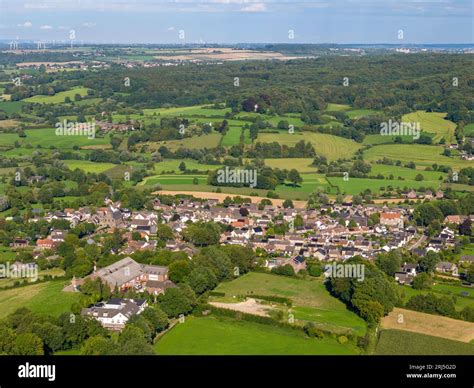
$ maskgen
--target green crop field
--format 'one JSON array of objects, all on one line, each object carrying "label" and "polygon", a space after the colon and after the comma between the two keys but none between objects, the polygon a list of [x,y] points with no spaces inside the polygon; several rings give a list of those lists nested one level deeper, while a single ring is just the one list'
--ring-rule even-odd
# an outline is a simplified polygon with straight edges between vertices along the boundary
[{"label": "green crop field", "polygon": [[404,164],[412,161],[416,164],[418,168],[423,167],[431,166],[435,163],[439,165],[444,165],[458,169],[471,166],[472,162],[453,158],[442,155],[443,147],[432,145],[408,144],[386,144],[374,146],[364,152],[364,159],[368,161],[374,161],[382,159],[386,157],[395,161],[400,160]]},{"label": "green crop field", "polygon": [[0,318],[4,317],[21,307],[26,307],[36,313],[56,316],[64,312],[70,311],[71,305],[77,301],[79,297],[79,293],[62,292],[65,285],[65,280],[54,280],[47,282],[41,283],[5,290],[0,290]]},{"label": "green crop field", "polygon": [[279,133],[259,133],[257,141],[266,143],[270,143],[275,141],[289,146],[293,146],[298,142],[302,140],[312,143],[315,149],[317,154],[327,157],[330,160],[336,160],[342,158],[349,158],[353,156],[357,150],[363,146],[352,140],[327,134],[308,132],[296,132],[292,134],[285,132]]},{"label": "green crop field", "polygon": [[474,345],[470,344],[422,334],[405,331],[389,329],[391,330],[382,330],[375,350],[375,355],[474,355]]},{"label": "green crop field", "polygon": [[68,97],[74,102],[74,96],[77,94],[81,95],[82,97],[87,95],[88,89],[84,87],[79,87],[75,88],[69,90],[57,93],[52,96],[42,95],[38,95],[24,99],[25,102],[49,104],[59,104],[64,103],[65,98]]},{"label": "green crop field", "polygon": [[244,295],[252,296],[252,294],[261,295],[273,295],[290,298],[294,305],[292,311],[296,320],[307,321],[313,321],[322,327],[338,331],[345,331],[354,332],[360,335],[365,334],[366,326],[364,321],[354,313],[348,310],[343,303],[329,294],[321,280],[317,279],[303,280],[270,274],[258,273],[249,273],[229,282],[221,283],[216,289],[216,291],[226,293],[225,300],[229,301],[233,296]]},{"label": "green crop field", "polygon": [[270,326],[256,323],[225,318],[205,317],[198,318],[194,317],[187,317],[184,323],[178,324],[155,343],[154,348],[158,355],[311,355],[343,355],[358,354],[357,348],[352,344],[348,343],[341,345],[335,339],[329,338],[318,340],[306,337],[301,331]]},{"label": "green crop field", "polygon": [[403,115],[402,120],[404,122],[409,122],[420,123],[421,130],[427,132],[435,134],[434,139],[435,142],[439,142],[443,137],[446,141],[446,143],[455,143],[454,131],[456,127],[456,124],[448,120],[445,120],[446,113],[432,112],[417,111],[407,114]]}]

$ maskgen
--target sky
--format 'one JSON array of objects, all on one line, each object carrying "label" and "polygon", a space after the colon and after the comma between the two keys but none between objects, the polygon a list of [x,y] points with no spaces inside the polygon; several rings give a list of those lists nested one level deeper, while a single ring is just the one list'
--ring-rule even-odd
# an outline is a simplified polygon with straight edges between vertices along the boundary
[{"label": "sky", "polygon": [[308,0],[304,1],[280,0],[0,0],[0,39],[11,39],[41,41],[59,41],[73,39],[78,42],[115,43],[300,43],[317,43],[362,44],[381,43],[402,44],[474,43],[474,0]]}]

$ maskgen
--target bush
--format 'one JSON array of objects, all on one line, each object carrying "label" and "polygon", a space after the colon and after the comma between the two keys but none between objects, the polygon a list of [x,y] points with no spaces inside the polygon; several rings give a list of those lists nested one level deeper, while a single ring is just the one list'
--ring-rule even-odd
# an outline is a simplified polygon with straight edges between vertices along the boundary
[{"label": "bush", "polygon": [[322,339],[324,336],[324,332],[316,328],[316,327],[313,322],[308,322],[303,328],[303,329],[308,336],[313,338]]},{"label": "bush", "polygon": [[337,340],[340,344],[344,344],[348,342],[348,338],[346,336],[342,335],[338,337]]},{"label": "bush", "polygon": [[295,272],[293,268],[290,264],[288,264],[281,266],[272,268],[271,272],[278,275],[289,276],[295,276]]}]

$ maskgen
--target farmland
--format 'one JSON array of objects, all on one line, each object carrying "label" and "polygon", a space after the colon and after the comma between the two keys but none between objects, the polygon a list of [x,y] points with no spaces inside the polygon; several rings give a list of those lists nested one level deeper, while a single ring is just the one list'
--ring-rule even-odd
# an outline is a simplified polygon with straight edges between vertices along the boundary
[{"label": "farmland", "polygon": [[340,345],[335,339],[327,338],[319,340],[308,338],[300,331],[269,326],[251,322],[211,317],[187,317],[185,322],[177,325],[155,343],[154,348],[157,354],[162,355],[298,355],[324,355],[358,354],[355,346],[351,344]]},{"label": "farmland", "polygon": [[455,143],[454,131],[456,126],[453,122],[444,119],[446,115],[445,113],[431,112],[418,111],[407,114],[402,117],[402,122],[420,123],[421,130],[430,133],[434,134],[433,141],[438,142],[443,138],[448,143]]},{"label": "farmland", "polygon": [[87,96],[88,89],[83,87],[75,88],[62,92],[56,93],[55,95],[49,96],[43,95],[39,95],[27,98],[22,101],[33,103],[50,104],[59,104],[64,103],[66,98],[69,97],[73,101],[76,94],[78,94],[82,97]]},{"label": "farmland", "polygon": [[313,145],[317,154],[327,157],[330,160],[336,160],[342,158],[351,158],[357,150],[361,148],[361,145],[351,140],[327,134],[308,132],[303,134],[303,133],[296,132],[292,134],[285,132],[280,133],[263,133],[259,134],[257,141],[264,142],[271,142],[275,141],[289,146],[293,146],[298,142],[302,140],[309,142]]},{"label": "farmland", "polygon": [[438,355],[442,356],[451,355],[474,355],[474,345],[465,343],[418,333],[389,329],[391,330],[381,330],[379,339],[375,351],[375,355]]},{"label": "farmland", "polygon": [[364,152],[364,158],[369,161],[376,161],[384,158],[385,157],[395,161],[399,160],[405,163],[413,161],[419,169],[426,167],[431,166],[435,163],[439,165],[445,165],[454,168],[462,168],[470,166],[470,162],[468,161],[442,155],[442,147],[431,145],[407,144],[401,144],[391,145],[385,144],[374,146]]},{"label": "farmland", "polygon": [[474,323],[450,318],[442,316],[430,314],[399,308],[395,308],[389,315],[383,318],[381,324],[382,328],[389,329],[405,330],[405,331],[425,334],[468,343],[474,340]]}]

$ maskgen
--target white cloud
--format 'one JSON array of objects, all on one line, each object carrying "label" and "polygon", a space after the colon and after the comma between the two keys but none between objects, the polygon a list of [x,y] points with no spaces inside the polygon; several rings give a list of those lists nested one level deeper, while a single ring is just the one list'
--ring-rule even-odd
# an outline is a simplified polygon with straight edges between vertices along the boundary
[{"label": "white cloud", "polygon": [[253,3],[255,4],[250,4],[246,6],[241,9],[242,12],[263,12],[267,10],[266,7],[266,5],[262,3]]},{"label": "white cloud", "polygon": [[16,25],[19,27],[28,28],[32,27],[33,24],[29,21],[26,21],[26,22]]},{"label": "white cloud", "polygon": [[96,23],[92,22],[86,22],[82,24],[83,27],[90,28],[96,26]]},{"label": "white cloud", "polygon": [[49,25],[44,25],[40,26],[40,29],[43,30],[49,30],[53,29],[53,27]]}]

